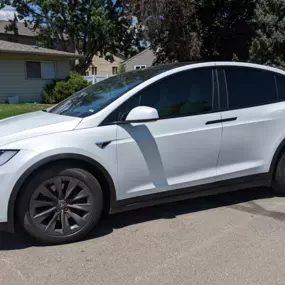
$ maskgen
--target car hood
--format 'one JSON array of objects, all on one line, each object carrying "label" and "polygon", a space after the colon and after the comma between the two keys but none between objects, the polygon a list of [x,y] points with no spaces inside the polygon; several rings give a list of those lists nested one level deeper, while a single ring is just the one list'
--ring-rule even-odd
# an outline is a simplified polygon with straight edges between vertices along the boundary
[{"label": "car hood", "polygon": [[43,135],[65,131],[69,131],[74,129],[79,124],[82,119],[49,113],[43,111],[39,111],[0,120],[0,146],[16,141],[33,137]]}]

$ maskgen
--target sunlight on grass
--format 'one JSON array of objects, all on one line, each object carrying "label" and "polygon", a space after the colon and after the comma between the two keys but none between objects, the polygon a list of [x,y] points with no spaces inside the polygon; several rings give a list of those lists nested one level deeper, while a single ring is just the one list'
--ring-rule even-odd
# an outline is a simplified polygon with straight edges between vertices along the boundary
[{"label": "sunlight on grass", "polygon": [[52,105],[40,104],[39,105],[33,104],[0,104],[0,120],[5,118],[13,116],[30,112],[32,112],[45,109],[51,106]]}]

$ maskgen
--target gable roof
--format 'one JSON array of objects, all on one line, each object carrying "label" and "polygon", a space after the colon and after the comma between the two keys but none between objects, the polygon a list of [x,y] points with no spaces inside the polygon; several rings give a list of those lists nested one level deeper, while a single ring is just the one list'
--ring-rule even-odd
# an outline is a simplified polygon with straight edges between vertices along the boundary
[{"label": "gable roof", "polygon": [[39,55],[46,56],[52,56],[65,57],[73,59],[82,58],[83,56],[78,54],[65,52],[56,50],[50,49],[34,46],[26,45],[12,42],[4,41],[0,40],[0,53],[19,54]]},{"label": "gable roof", "polygon": [[[20,36],[24,36],[35,37],[36,35],[37,34],[33,31],[32,30],[30,26],[26,27],[24,23],[19,22],[18,24],[17,22],[18,33]],[[6,33],[6,26],[7,26],[11,23],[8,21],[1,21],[0,19],[0,34],[14,34],[14,31],[7,31]]]},{"label": "gable roof", "polygon": [[134,56],[123,62],[123,64],[125,64],[137,57],[138,57],[151,49],[149,48],[151,47],[147,48],[141,52]]}]

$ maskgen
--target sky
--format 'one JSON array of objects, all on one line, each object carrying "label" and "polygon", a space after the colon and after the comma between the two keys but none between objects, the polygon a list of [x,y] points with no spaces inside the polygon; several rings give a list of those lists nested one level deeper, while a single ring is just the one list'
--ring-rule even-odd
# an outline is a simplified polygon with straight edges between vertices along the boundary
[{"label": "sky", "polygon": [[4,20],[6,21],[14,19],[14,15],[16,14],[17,16],[17,13],[15,9],[15,8],[8,6],[4,7],[4,8],[0,10],[0,20]]}]

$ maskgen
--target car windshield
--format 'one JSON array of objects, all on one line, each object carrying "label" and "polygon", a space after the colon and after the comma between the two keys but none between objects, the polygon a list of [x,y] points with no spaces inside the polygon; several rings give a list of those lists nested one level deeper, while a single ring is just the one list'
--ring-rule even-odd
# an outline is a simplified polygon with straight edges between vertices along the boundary
[{"label": "car windshield", "polygon": [[83,118],[93,115],[103,109],[123,95],[140,84],[153,77],[159,74],[180,66],[186,64],[172,64],[168,65],[158,66],[146,69],[128,72],[120,75],[114,76],[99,82],[80,91],[71,96],[48,111],[51,113]]}]

